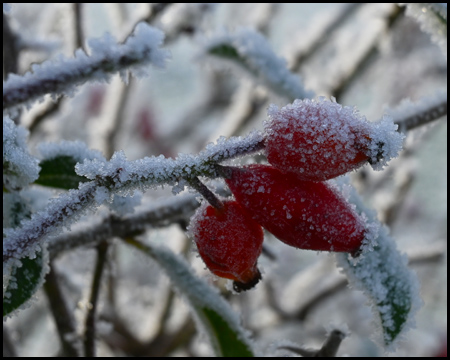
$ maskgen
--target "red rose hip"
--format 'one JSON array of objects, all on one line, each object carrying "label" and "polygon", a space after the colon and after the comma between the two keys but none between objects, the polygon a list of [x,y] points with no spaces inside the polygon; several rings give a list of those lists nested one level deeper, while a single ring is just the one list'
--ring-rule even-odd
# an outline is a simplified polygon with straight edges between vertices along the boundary
[{"label": "red rose hip", "polygon": [[197,246],[198,251],[202,259],[210,271],[220,277],[234,280],[233,286],[234,290],[238,291],[250,289],[262,278],[257,266],[257,260],[262,251],[263,233],[262,227],[246,213],[236,201],[225,201],[222,209],[217,209],[206,203],[199,208],[191,220],[189,230]]},{"label": "red rose hip", "polygon": [[283,172],[295,172],[302,180],[321,181],[337,177],[361,166],[368,162],[378,171],[392,158],[396,156],[401,148],[404,136],[396,131],[397,127],[390,118],[386,117],[377,122],[370,123],[352,107],[343,106],[335,102],[320,98],[316,100],[297,100],[281,109],[273,105],[268,109],[269,121],[265,123],[266,139],[266,152],[269,163]]},{"label": "red rose hip", "polygon": [[352,208],[344,198],[327,183],[321,182],[302,181],[297,175],[292,173],[286,174],[271,166],[256,164],[240,168],[236,167],[222,167],[226,182],[239,204],[262,226],[280,240],[291,246],[302,249],[339,252],[348,252],[356,255],[359,251],[365,236],[365,222]]}]

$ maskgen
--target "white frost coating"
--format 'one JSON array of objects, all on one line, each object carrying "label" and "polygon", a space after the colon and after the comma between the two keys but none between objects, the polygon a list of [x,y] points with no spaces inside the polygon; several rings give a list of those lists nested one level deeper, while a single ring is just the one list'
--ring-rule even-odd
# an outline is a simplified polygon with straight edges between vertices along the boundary
[{"label": "white frost coating", "polygon": [[270,163],[283,171],[298,173],[307,180],[324,180],[332,178],[357,168],[369,159],[372,166],[375,170],[381,170],[391,159],[396,157],[402,148],[402,144],[405,137],[397,131],[397,126],[388,115],[375,122],[370,122],[353,107],[345,106],[336,103],[334,99],[328,100],[323,96],[316,99],[296,100],[280,109],[274,105],[270,105],[267,112],[269,120],[265,122],[265,129],[267,136],[266,151]]},{"label": "white frost coating", "polygon": [[394,108],[388,108],[386,111],[389,115],[393,117],[395,123],[399,125],[399,131],[405,133],[409,130],[421,124],[427,123],[432,121],[447,114],[447,90],[437,90],[434,94],[420,98],[417,102],[413,102],[409,99],[404,99]]},{"label": "white frost coating", "polygon": [[77,87],[87,81],[93,81],[108,82],[113,74],[119,71],[124,79],[129,69],[134,76],[140,77],[149,74],[149,63],[162,68],[169,55],[167,50],[163,50],[159,48],[163,41],[164,35],[161,31],[144,23],[139,23],[136,27],[134,33],[128,38],[124,44],[118,45],[111,35],[107,34],[99,39],[89,40],[88,43],[92,51],[90,57],[80,48],[75,53],[75,58],[67,59],[61,55],[56,59],[32,66],[32,72],[27,72],[22,76],[10,74],[7,81],[3,83],[3,105],[4,111],[14,112],[17,107],[23,105],[31,106],[34,101],[41,99],[44,95],[49,94],[55,97],[61,94],[71,96]]},{"label": "white frost coating", "polygon": [[99,182],[99,184],[92,182],[80,184],[78,190],[72,190],[50,201],[46,209],[34,214],[31,219],[23,221],[20,228],[4,230],[3,249],[3,257],[4,271],[14,260],[35,252],[40,242],[44,241],[47,235],[55,235],[64,226],[68,226],[79,218],[87,209],[95,209],[98,205],[94,200],[94,194],[97,186],[107,186],[110,192],[124,196],[132,194],[137,189],[144,191],[150,187],[165,184],[173,185],[182,178],[201,175],[208,176],[215,176],[216,171],[213,163],[260,151],[264,148],[264,138],[262,133],[254,131],[244,138],[236,137],[228,139],[220,138],[216,144],[208,144],[205,150],[198,155],[180,154],[176,160],[168,159],[161,156],[141,159],[133,161],[127,161],[123,152],[116,152],[108,163],[101,158],[96,158],[76,164],[76,170],[78,174]]},{"label": "white frost coating", "polygon": [[142,196],[142,192],[137,191],[131,196],[122,196],[115,194],[112,203],[108,207],[118,215],[121,216],[128,214],[134,213],[135,207],[141,204]]},{"label": "white frost coating", "polygon": [[94,194],[94,199],[97,204],[100,205],[105,203],[111,201],[111,196],[107,188],[102,186],[98,187],[97,187]]},{"label": "white frost coating", "polygon": [[166,248],[146,245],[150,248],[152,256],[165,271],[178,291],[186,300],[190,304],[193,311],[201,320],[196,322],[203,328],[212,343],[213,346],[220,357],[219,345],[208,335],[213,331],[204,327],[208,325],[208,321],[204,319],[201,310],[203,308],[208,308],[213,310],[223,318],[234,332],[238,335],[239,339],[243,342],[255,353],[254,346],[250,340],[247,332],[241,327],[239,318],[233,311],[230,306],[220,295],[217,289],[208,286],[204,280],[194,275],[189,266],[183,258],[176,256],[173,252]]},{"label": "white frost coating", "polygon": [[405,5],[407,6],[406,14],[415,18],[420,24],[422,30],[430,34],[432,39],[442,50],[445,57],[447,57],[447,3],[409,3]]},{"label": "white frost coating", "polygon": [[7,228],[3,230],[4,234],[3,243],[3,271],[15,263],[21,258],[25,256],[32,256],[35,252],[40,250],[40,246],[46,238],[48,234],[56,235],[61,231],[64,226],[68,227],[77,220],[86,209],[92,209],[97,205],[93,200],[93,195],[95,188],[92,183],[84,183],[80,185],[78,190],[70,190],[57,198],[50,199],[47,207],[42,211],[37,212],[32,215],[31,219],[23,220],[20,227],[16,228]]},{"label": "white frost coating", "polygon": [[[9,318],[14,316],[20,311],[28,308],[32,306],[37,299],[37,292],[42,286],[45,280],[45,276],[49,273],[50,269],[49,262],[49,254],[45,245],[40,249],[41,255],[39,262],[42,267],[39,275],[39,279],[35,282],[35,281],[32,282],[34,294],[15,310],[3,317],[3,319]],[[5,289],[17,289],[19,285],[17,284],[16,279],[14,275],[10,275],[8,281],[5,288],[5,275],[3,286],[4,290],[3,297],[3,301],[4,303],[8,302],[11,295],[7,290],[5,293]],[[18,267],[22,267],[16,262],[16,267],[7,269],[9,274],[11,270],[13,274]],[[33,254],[30,258],[35,259],[37,255]],[[34,277],[36,274],[29,274]],[[28,288],[27,290],[29,291],[32,289]]]},{"label": "white frost coating", "polygon": [[38,160],[29,154],[27,148],[26,140],[28,136],[28,132],[25,128],[18,126],[8,117],[3,117],[3,183],[8,189],[13,190],[26,186],[38,178],[40,169],[38,165]]},{"label": "white frost coating", "polygon": [[374,170],[382,170],[390,160],[398,156],[399,153],[402,149],[403,142],[406,136],[398,132],[398,125],[394,124],[391,116],[384,115],[381,119],[375,122],[371,122],[369,151],[369,155],[371,158],[371,165]]},{"label": "white frost coating", "polygon": [[[422,304],[419,291],[419,283],[416,275],[407,266],[407,256],[398,251],[395,241],[389,235],[389,231],[385,226],[381,226],[377,240],[377,245],[373,251],[366,252],[363,258],[355,261],[344,254],[335,254],[337,263],[344,271],[351,286],[363,291],[372,302],[374,316],[380,323],[379,328],[384,330],[382,335],[376,339],[385,347],[386,351],[394,351],[399,341],[407,330],[415,326],[415,315]],[[367,208],[362,202],[355,189],[351,190],[350,201],[356,205],[357,211],[366,214],[370,222],[377,222],[377,215],[375,211]],[[394,339],[390,332],[397,332],[392,316],[396,312],[395,305],[406,309],[410,306],[406,320],[401,326],[398,334]],[[346,178],[339,178],[340,186],[345,186]]]},{"label": "white frost coating", "polygon": [[89,149],[86,144],[80,141],[69,141],[63,140],[58,143],[42,143],[38,145],[38,149],[43,159],[52,159],[59,156],[69,156],[73,158],[78,162],[82,162],[86,159],[92,160],[97,159],[101,161],[106,161],[101,152],[97,150]]},{"label": "white frost coating", "polygon": [[262,133],[256,131],[249,134],[246,138],[234,137],[227,139],[223,137],[219,138],[216,144],[211,143],[206,146],[205,150],[196,155],[188,154],[179,154],[175,160],[163,156],[149,157],[132,161],[128,161],[123,151],[115,152],[110,161],[103,161],[96,159],[84,161],[81,165],[79,162],[75,167],[77,174],[93,180],[99,177],[108,177],[114,181],[116,189],[123,195],[127,195],[130,190],[137,188],[143,191],[152,186],[160,185],[164,183],[174,185],[181,179],[201,175],[208,175],[216,173],[213,163],[262,150],[264,139]]},{"label": "white frost coating", "polygon": [[242,28],[231,34],[226,32],[217,35],[209,40],[205,46],[205,53],[211,56],[218,57],[224,60],[230,60],[229,56],[215,53],[214,51],[224,46],[229,46],[238,53],[239,59],[232,57],[233,62],[248,71],[253,76],[260,81],[275,93],[275,94],[285,96],[291,99],[300,99],[313,97],[314,93],[305,89],[300,78],[288,70],[286,61],[276,55],[263,35],[249,28]]}]

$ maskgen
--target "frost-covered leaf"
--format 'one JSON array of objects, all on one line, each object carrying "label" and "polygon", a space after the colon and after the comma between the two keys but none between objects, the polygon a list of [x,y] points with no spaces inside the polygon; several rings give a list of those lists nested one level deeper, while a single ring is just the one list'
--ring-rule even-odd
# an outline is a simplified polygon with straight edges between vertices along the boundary
[{"label": "frost-covered leaf", "polygon": [[[390,236],[386,227],[381,226],[377,240],[377,244],[372,251],[365,253],[363,257],[355,260],[343,254],[336,254],[338,265],[343,268],[351,286],[363,291],[373,304],[373,310],[381,325],[382,333],[382,342],[387,351],[393,351],[398,341],[406,331],[414,325],[414,317],[421,304],[418,281],[416,275],[408,268],[406,255],[399,252],[394,241]],[[357,205],[357,211],[366,215],[371,222],[377,221],[375,211],[365,208],[353,187],[350,191],[350,201]]]},{"label": "frost-covered leaf", "polygon": [[286,61],[276,55],[263,35],[249,28],[243,28],[232,34],[227,33],[218,35],[210,39],[208,43],[205,47],[206,54],[228,62],[228,63],[236,65],[257,80],[261,82],[276,94],[287,97],[292,100],[297,99],[309,98],[314,95],[311,91],[307,91],[299,77],[288,70]]},{"label": "frost-covered leaf", "polygon": [[244,58],[240,56],[237,50],[233,45],[224,43],[225,44],[218,44],[215,46],[213,46],[208,50],[211,55],[215,55],[234,61],[236,61],[242,64],[242,66],[246,66]]},{"label": "frost-covered leaf", "polygon": [[204,281],[193,274],[188,265],[183,259],[167,249],[147,244],[143,244],[133,239],[126,239],[127,243],[131,244],[151,257],[158,263],[169,277],[174,286],[190,305],[200,328],[206,335],[210,342],[217,356],[236,357],[250,357],[256,355],[246,332],[241,326],[238,317],[232,310],[227,302],[220,296],[216,290],[207,285]]},{"label": "frost-covered leaf", "polygon": [[34,182],[40,185],[64,189],[77,189],[79,182],[84,182],[89,180],[87,178],[79,175],[75,172],[75,165],[86,160],[94,160],[105,161],[103,155],[97,150],[89,149],[86,144],[80,141],[66,141],[64,140],[58,143],[41,143],[38,148],[43,159],[40,161],[41,171],[38,179]]},{"label": "frost-covered leaf", "polygon": [[39,176],[35,183],[40,185],[63,189],[69,189],[78,188],[79,182],[89,181],[87,178],[80,176],[75,173],[75,166],[78,161],[72,157],[68,156],[59,156],[51,159],[44,160],[40,163],[41,169]]},{"label": "frost-covered leaf", "polygon": [[40,250],[33,259],[27,258],[21,259],[21,266],[14,266],[11,271],[11,275],[9,276],[7,288],[4,292],[3,301],[3,317],[11,315],[16,311],[24,308],[28,302],[42,285],[44,276],[47,272],[48,268],[46,261],[47,255]]}]

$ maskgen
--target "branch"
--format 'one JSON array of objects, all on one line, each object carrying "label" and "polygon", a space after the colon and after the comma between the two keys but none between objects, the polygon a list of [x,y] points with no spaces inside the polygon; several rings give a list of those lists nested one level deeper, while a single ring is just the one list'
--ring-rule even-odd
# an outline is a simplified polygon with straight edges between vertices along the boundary
[{"label": "branch", "polygon": [[439,91],[432,95],[420,99],[420,100],[414,103],[407,99],[403,100],[395,109],[388,109],[388,113],[393,117],[395,123],[399,125],[398,131],[405,133],[410,130],[424,125],[428,123],[439,119],[447,115],[447,91]]},{"label": "branch", "polygon": [[125,78],[126,72],[129,68],[135,76],[147,75],[149,71],[146,65],[151,64],[162,67],[169,56],[168,52],[159,48],[162,43],[164,35],[161,31],[146,24],[141,23],[136,26],[134,33],[121,45],[117,45],[116,41],[109,35],[105,35],[103,38],[90,40],[89,43],[92,53],[89,57],[81,48],[76,51],[76,57],[72,59],[67,59],[63,57],[37,65],[33,66],[33,72],[27,72],[24,76],[11,75],[3,86],[3,111],[12,112],[20,105],[30,105],[37,100],[42,99],[43,95],[50,94],[55,97],[61,94],[71,95],[76,87],[88,81],[109,81],[112,74],[119,73]]},{"label": "branch", "polygon": [[209,144],[199,155],[180,154],[176,160],[161,156],[141,159],[133,161],[127,161],[123,152],[116,152],[109,162],[99,159],[87,160],[82,164],[77,164],[76,168],[79,175],[83,175],[92,180],[79,186],[79,190],[72,190],[51,201],[47,208],[34,214],[30,220],[24,220],[19,228],[4,230],[3,249],[3,261],[4,267],[13,260],[32,255],[39,250],[38,246],[49,234],[53,234],[64,226],[68,227],[88,210],[93,210],[110,199],[113,194],[128,195],[137,189],[144,191],[151,187],[166,184],[173,185],[182,179],[189,180],[197,176],[203,176],[214,178],[219,176],[214,165],[219,162],[241,156],[260,151],[264,148],[264,138],[261,132],[253,132],[244,138],[239,137],[227,139],[221,137],[216,144]]}]

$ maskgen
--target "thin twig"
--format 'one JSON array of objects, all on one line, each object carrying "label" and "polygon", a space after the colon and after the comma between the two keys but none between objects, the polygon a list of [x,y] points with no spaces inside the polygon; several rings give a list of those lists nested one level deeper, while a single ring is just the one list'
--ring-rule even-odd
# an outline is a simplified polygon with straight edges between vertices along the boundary
[{"label": "thin twig", "polygon": [[101,281],[102,276],[107,257],[108,243],[102,242],[97,247],[97,258],[91,289],[91,293],[85,325],[84,342],[85,357],[94,357],[95,355],[96,322],[96,317]]},{"label": "thin twig", "polygon": [[193,177],[193,178],[189,180],[189,184],[197,191],[215,208],[219,210],[224,208],[224,205],[222,201],[205,185],[197,178],[199,177]]},{"label": "thin twig", "polygon": [[59,283],[57,269],[52,261],[50,264],[51,271],[47,274],[45,283],[44,284],[44,289],[50,305],[49,307],[52,313],[61,343],[64,356],[71,357],[80,357],[79,346],[77,346],[77,336],[76,322],[73,316],[73,312],[69,308]]},{"label": "thin twig", "polygon": [[83,50],[87,50],[84,47],[84,36],[82,24],[83,24],[83,3],[73,3],[74,16],[75,32],[75,48],[82,48]]}]

